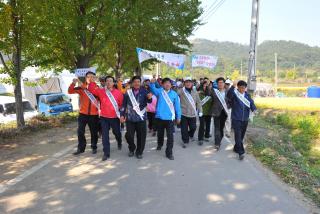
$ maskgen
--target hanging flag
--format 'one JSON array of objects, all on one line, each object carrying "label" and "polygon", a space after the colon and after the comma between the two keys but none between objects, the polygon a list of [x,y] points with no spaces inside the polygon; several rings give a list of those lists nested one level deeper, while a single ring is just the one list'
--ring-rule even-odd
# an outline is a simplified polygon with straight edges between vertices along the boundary
[{"label": "hanging flag", "polygon": [[96,67],[91,67],[89,68],[80,68],[75,70],[75,75],[78,77],[84,77],[86,73],[90,71],[91,72],[96,73]]},{"label": "hanging flag", "polygon": [[212,69],[214,69],[217,63],[218,57],[214,56],[204,55],[192,55],[192,67],[204,67]]},{"label": "hanging flag", "polygon": [[149,59],[156,59],[162,62],[163,62],[169,66],[182,70],[184,69],[185,55],[181,54],[177,54],[160,52],[151,51],[139,48],[136,48],[137,53],[138,55],[139,63],[140,63]]}]

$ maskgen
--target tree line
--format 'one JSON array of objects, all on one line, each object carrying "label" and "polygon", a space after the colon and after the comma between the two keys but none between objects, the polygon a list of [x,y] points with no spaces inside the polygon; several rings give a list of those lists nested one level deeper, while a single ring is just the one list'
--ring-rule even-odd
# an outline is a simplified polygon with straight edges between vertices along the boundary
[{"label": "tree line", "polygon": [[98,65],[99,73],[111,73],[118,77],[126,73],[132,73],[141,74],[141,68],[150,66],[154,61],[147,61],[139,65],[136,54],[135,47],[166,52],[184,53],[190,49],[191,45],[187,38],[191,35],[193,31],[201,22],[199,18],[203,11],[200,0],[152,0],[50,0],[0,0],[0,61],[2,65],[0,72],[9,77],[1,80],[13,85],[16,102],[17,126],[21,127],[25,126],[22,107],[21,74],[26,66],[36,66],[45,69],[52,69],[58,72],[64,69],[73,70],[77,68],[84,68]]},{"label": "tree line", "polygon": [[[291,79],[307,77],[315,80],[319,77],[320,67],[320,47],[312,47],[302,43],[291,41],[266,41],[261,43],[258,47],[257,65],[258,75],[263,78],[267,78],[272,79],[274,76],[274,54],[277,53],[278,57],[278,62],[279,78]],[[242,62],[243,73],[246,74],[248,63],[248,58],[249,46],[247,45],[239,44],[231,42],[221,42],[202,39],[196,39],[192,41],[193,45],[192,52],[211,55],[217,55],[219,58],[217,66],[214,72],[219,73],[224,73],[230,76],[235,70],[238,71],[241,69],[241,60]],[[203,72],[203,68],[198,71]]]}]

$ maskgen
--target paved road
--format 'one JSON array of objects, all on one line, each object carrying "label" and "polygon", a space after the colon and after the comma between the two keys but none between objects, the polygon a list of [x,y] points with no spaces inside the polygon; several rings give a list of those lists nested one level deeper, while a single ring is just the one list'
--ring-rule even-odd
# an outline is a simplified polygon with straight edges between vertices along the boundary
[{"label": "paved road", "polygon": [[89,150],[80,157],[74,157],[69,152],[64,155],[60,153],[40,167],[33,169],[32,173],[26,173],[22,180],[11,186],[0,194],[0,213],[23,213],[28,214],[47,213],[103,214],[107,213],[118,214],[136,213],[151,214],[161,213],[172,214],[189,214],[221,213],[225,214],[238,213],[269,213],[278,214],[282,213],[295,214],[301,214],[311,212],[277,184],[273,181],[253,158],[249,156],[243,161],[239,161],[231,149],[232,145],[224,139],[222,149],[218,152],[214,151],[211,143],[206,143],[201,147],[194,143],[184,150],[179,144],[181,136],[178,132],[175,136],[176,141],[174,149],[175,161],[170,161],[164,157],[164,151],[155,151],[156,139],[148,136],[144,159],[140,160],[127,157],[127,150],[125,146],[122,151],[117,151],[115,142],[112,146],[111,159],[106,162],[101,162],[101,145],[97,155],[92,155]]}]

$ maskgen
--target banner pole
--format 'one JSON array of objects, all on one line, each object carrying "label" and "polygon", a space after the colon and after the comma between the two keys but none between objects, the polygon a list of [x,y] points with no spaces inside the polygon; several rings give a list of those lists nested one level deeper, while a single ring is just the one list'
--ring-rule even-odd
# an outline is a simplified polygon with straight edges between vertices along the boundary
[{"label": "banner pole", "polygon": [[192,80],[194,76],[194,70],[192,66],[191,68],[191,76]]},{"label": "banner pole", "polygon": [[193,80],[194,76],[194,71],[192,61],[192,54],[191,57],[191,77]]}]

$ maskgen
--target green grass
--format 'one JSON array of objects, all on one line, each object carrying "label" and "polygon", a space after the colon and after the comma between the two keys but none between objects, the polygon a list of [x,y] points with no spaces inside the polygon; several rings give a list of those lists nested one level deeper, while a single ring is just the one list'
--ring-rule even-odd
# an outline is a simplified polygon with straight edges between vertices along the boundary
[{"label": "green grass", "polygon": [[320,118],[319,114],[297,114],[283,113],[285,114],[280,114],[276,116],[277,123],[282,126],[288,129],[290,133],[293,144],[298,151],[302,154],[305,159],[307,164],[309,165],[311,170],[311,174],[315,175],[320,181],[320,150],[318,150],[320,144],[319,140],[320,130]]},{"label": "green grass", "polygon": [[269,132],[258,136],[260,137],[250,137],[249,151],[253,153],[262,163],[269,167],[287,183],[295,186],[301,190],[304,194],[312,199],[320,207],[320,151],[317,149],[320,143],[319,139],[320,129],[320,119],[319,114],[303,113],[273,112],[269,113],[262,112],[259,116],[255,117],[254,123],[254,127],[260,127]]},{"label": "green grass", "polygon": [[0,96],[10,96],[14,97],[14,94],[12,93],[0,93]]}]

